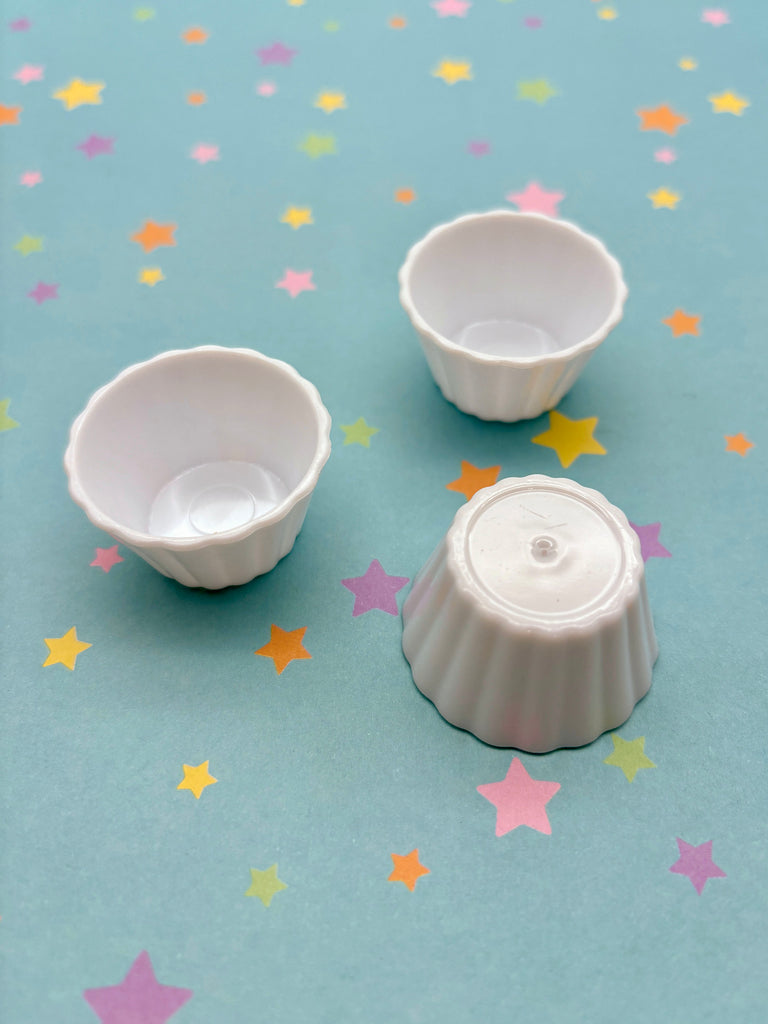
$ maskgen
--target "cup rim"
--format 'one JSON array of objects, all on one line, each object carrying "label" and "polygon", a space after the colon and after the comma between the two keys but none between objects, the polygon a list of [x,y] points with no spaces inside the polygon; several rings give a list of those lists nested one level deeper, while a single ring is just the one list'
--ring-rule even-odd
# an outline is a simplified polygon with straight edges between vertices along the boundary
[{"label": "cup rim", "polygon": [[[566,361],[597,348],[622,318],[628,291],[620,264],[599,238],[586,232],[573,222],[539,213],[517,211],[500,208],[484,212],[468,213],[434,227],[410,248],[398,272],[400,302],[416,330],[428,337],[433,344],[447,353],[460,356],[471,363],[525,369]],[[411,295],[410,278],[415,260],[437,237],[448,232],[465,223],[496,219],[546,223],[547,227],[562,230],[588,242],[608,266],[615,288],[615,297],[612,307],[600,327],[576,344],[549,353],[527,356],[507,356],[484,353],[461,346],[434,330],[420,314]]]},{"label": "cup rim", "polygon": [[[174,349],[163,352],[147,360],[130,365],[93,393],[70,427],[69,440],[63,459],[70,496],[81,507],[92,524],[131,547],[146,549],[162,549],[186,552],[239,541],[284,519],[299,503],[310,495],[331,452],[330,432],[331,418],[321,399],[317,388],[288,363],[265,355],[257,350],[214,345],[205,345],[187,349]],[[274,368],[300,386],[312,409],[318,429],[318,438],[313,459],[301,480],[281,502],[267,514],[226,531],[198,537],[163,537],[143,532],[121,524],[97,508],[86,492],[77,472],[76,461],[79,436],[84,424],[96,405],[124,379],[159,363],[208,353],[244,357]]]}]

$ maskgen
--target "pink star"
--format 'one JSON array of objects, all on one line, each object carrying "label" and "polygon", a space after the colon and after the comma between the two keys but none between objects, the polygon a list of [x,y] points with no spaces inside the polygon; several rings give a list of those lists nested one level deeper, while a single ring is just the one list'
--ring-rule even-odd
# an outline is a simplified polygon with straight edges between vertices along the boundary
[{"label": "pink star", "polygon": [[47,300],[58,299],[58,284],[47,284],[40,281],[32,291],[28,293],[28,297],[33,298],[38,305],[40,305]]},{"label": "pink star", "polygon": [[676,153],[671,147],[664,147],[654,151],[654,159],[658,162],[669,164],[676,161],[677,157]]},{"label": "pink star", "polygon": [[490,143],[484,140],[471,140],[467,146],[467,151],[473,155],[478,157],[480,156],[487,155],[490,151]]},{"label": "pink star", "polygon": [[496,835],[500,836],[523,825],[547,834],[551,834],[551,827],[545,808],[548,802],[560,788],[560,784],[556,782],[535,780],[531,778],[519,758],[515,756],[504,780],[479,786],[476,790],[497,808]]},{"label": "pink star", "polygon": [[630,522],[630,525],[637,534],[640,540],[641,546],[641,554],[644,562],[653,557],[666,558],[671,556],[671,552],[662,545],[658,539],[661,527],[661,522],[640,526]]},{"label": "pink star", "polygon": [[24,171],[19,178],[19,183],[28,187],[32,187],[38,184],[43,180],[40,171]]},{"label": "pink star", "polygon": [[13,78],[25,85],[35,81],[43,81],[44,66],[24,64],[19,70],[14,73]]},{"label": "pink star", "polygon": [[728,13],[722,9],[706,9],[702,12],[701,19],[702,22],[710,24],[717,27],[731,23]]},{"label": "pink star", "polygon": [[259,96],[270,97],[278,90],[274,82],[268,81],[263,81],[257,85],[256,90]]},{"label": "pink star", "polygon": [[440,18],[452,16],[464,17],[468,8],[473,5],[468,0],[433,0],[431,6],[438,14]]},{"label": "pink star", "polygon": [[538,212],[556,218],[559,214],[558,207],[559,202],[565,198],[565,193],[554,191],[549,192],[545,190],[536,182],[530,182],[523,192],[509,194],[505,197],[507,201],[515,203],[521,212]]},{"label": "pink star", "polygon": [[259,49],[256,52],[262,65],[273,64],[277,64],[290,66],[292,59],[299,51],[286,47],[282,42],[276,42],[270,46]]},{"label": "pink star", "polygon": [[374,558],[363,576],[343,579],[341,584],[356,596],[352,616],[356,617],[374,609],[379,609],[395,616],[399,614],[396,595],[409,581],[408,577],[391,576],[386,573],[378,560]]},{"label": "pink star", "polygon": [[16,32],[28,31],[31,26],[30,20],[26,17],[22,17],[9,22],[9,27],[11,31]]},{"label": "pink star", "polygon": [[293,299],[304,290],[316,290],[316,286],[311,280],[313,271],[311,270],[300,272],[287,268],[282,279],[276,283],[275,287],[285,289]]},{"label": "pink star", "polygon": [[113,150],[114,138],[103,137],[96,135],[91,135],[87,140],[77,145],[77,149],[83,152],[89,160],[100,154],[112,154]]},{"label": "pink star", "polygon": [[108,548],[96,548],[96,554],[94,559],[89,566],[96,566],[102,569],[105,573],[109,573],[110,569],[116,564],[125,560],[118,554],[118,544]]},{"label": "pink star", "polygon": [[84,990],[83,996],[103,1024],[164,1024],[193,996],[191,990],[161,984],[156,979],[148,953],[143,951],[136,959],[121,984]]},{"label": "pink star", "polygon": [[680,855],[677,861],[669,868],[670,872],[687,875],[700,896],[708,879],[718,877],[727,877],[725,872],[712,861],[712,849],[713,841],[711,840],[697,846],[692,845],[679,838],[676,839]]},{"label": "pink star", "polygon": [[210,144],[199,143],[190,151],[190,157],[202,165],[215,160],[219,160],[219,146]]},{"label": "pink star", "polygon": [[524,18],[524,24],[526,28],[533,29],[537,29],[541,27],[543,23],[542,19],[537,16],[531,16]]}]

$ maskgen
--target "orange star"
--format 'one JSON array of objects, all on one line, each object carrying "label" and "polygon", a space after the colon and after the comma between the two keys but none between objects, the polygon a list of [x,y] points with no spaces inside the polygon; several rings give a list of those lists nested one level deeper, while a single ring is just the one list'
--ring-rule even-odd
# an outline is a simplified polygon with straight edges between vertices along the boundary
[{"label": "orange star", "polygon": [[19,114],[21,113],[23,108],[19,106],[7,106],[3,104],[0,104],[0,125],[9,124],[19,124]]},{"label": "orange star", "polygon": [[394,853],[390,855],[394,864],[394,868],[387,881],[401,881],[413,892],[417,881],[422,875],[430,873],[429,869],[425,867],[419,862],[418,849],[414,849],[407,856],[399,855]]},{"label": "orange star", "polygon": [[388,23],[390,28],[395,29],[402,29],[406,27],[407,23],[406,18],[399,16],[394,16],[390,18]]},{"label": "orange star", "polygon": [[726,452],[735,452],[744,457],[754,444],[747,439],[742,432],[735,435],[724,435],[726,440]]},{"label": "orange star", "polygon": [[671,328],[674,338],[684,335],[688,335],[699,336],[699,324],[702,316],[687,314],[680,309],[676,309],[672,315],[662,320],[663,323]]},{"label": "orange star", "polygon": [[201,91],[193,91],[187,94],[187,103],[194,106],[201,105],[207,102],[206,94]]},{"label": "orange star", "polygon": [[494,466],[481,469],[462,459],[461,463],[462,471],[460,477],[446,485],[446,489],[463,493],[468,501],[479,490],[485,487],[491,486],[496,483],[501,466]]},{"label": "orange star", "polygon": [[286,631],[273,624],[271,628],[271,639],[266,645],[254,652],[254,654],[272,658],[274,662],[277,673],[281,674],[286,667],[292,660],[301,659],[311,659],[311,655],[303,645],[302,641],[307,627],[303,627],[292,631]]},{"label": "orange star", "polygon": [[209,33],[200,27],[195,26],[186,30],[181,34],[181,38],[188,44],[202,44],[206,42],[209,37]]},{"label": "orange star", "polygon": [[176,242],[172,235],[176,228],[176,224],[159,224],[150,220],[146,220],[141,230],[130,236],[131,240],[140,244],[146,253],[162,246],[175,246]]},{"label": "orange star", "polygon": [[404,204],[409,204],[416,199],[416,192],[411,188],[402,188],[396,190],[394,194],[395,201]]},{"label": "orange star", "polygon": [[641,109],[636,112],[641,118],[640,131],[658,130],[672,136],[676,134],[679,127],[684,124],[689,123],[689,119],[682,115],[677,114],[667,103],[652,109]]}]

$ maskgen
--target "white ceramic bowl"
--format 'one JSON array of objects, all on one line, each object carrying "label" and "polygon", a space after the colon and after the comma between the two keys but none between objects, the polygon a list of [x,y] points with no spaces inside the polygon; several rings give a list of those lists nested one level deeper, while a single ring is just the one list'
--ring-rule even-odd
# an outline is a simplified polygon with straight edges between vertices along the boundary
[{"label": "white ceramic bowl", "polygon": [[488,420],[514,421],[537,416],[555,406],[576,380],[590,356],[621,319],[627,291],[619,264],[599,240],[568,222],[533,213],[502,210],[467,215],[433,229],[410,250],[399,272],[400,300],[417,331],[431,371],[444,396],[464,411]]},{"label": "white ceramic bowl", "polygon": [[582,745],[626,721],[637,701],[648,691],[658,650],[647,596],[639,539],[622,512],[595,491],[568,480],[536,476],[508,478],[478,492],[457,514],[443,541],[416,578],[403,607],[403,648],[418,688],[433,701],[444,718],[491,744],[535,752]]},{"label": "white ceramic bowl", "polygon": [[185,585],[215,589],[245,582],[272,569],[294,544],[320,473],[330,453],[330,418],[315,387],[287,364],[249,349],[208,346],[167,352],[128,368],[94,394],[73,424],[64,461],[72,498],[83,508],[91,522],[145,559],[153,568]]}]

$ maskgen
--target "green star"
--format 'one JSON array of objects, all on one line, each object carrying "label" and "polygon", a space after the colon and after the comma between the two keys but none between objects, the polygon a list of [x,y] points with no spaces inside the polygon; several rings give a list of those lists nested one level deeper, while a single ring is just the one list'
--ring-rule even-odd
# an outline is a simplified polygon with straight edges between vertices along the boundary
[{"label": "green star", "polygon": [[632,741],[625,741],[616,734],[611,734],[614,746],[613,752],[605,759],[604,763],[619,767],[625,775],[630,784],[639,770],[657,766],[644,754],[644,745],[645,737],[639,737]]},{"label": "green star", "polygon": [[139,7],[134,10],[133,16],[135,20],[142,22],[154,18],[155,14],[155,9],[148,7]]},{"label": "green star", "polygon": [[546,79],[531,80],[521,81],[517,83],[517,98],[531,100],[539,104],[543,104],[552,97],[558,95],[558,91],[552,87]]},{"label": "green star", "polygon": [[0,401],[0,432],[6,431],[19,426],[19,423],[10,417],[7,412],[10,403],[10,399],[7,399]]},{"label": "green star", "polygon": [[18,251],[24,256],[28,255],[35,252],[43,251],[43,237],[30,236],[25,234],[18,241],[13,248]]},{"label": "green star", "polygon": [[298,148],[304,151],[313,159],[317,158],[323,155],[329,155],[337,153],[336,148],[335,137],[332,135],[318,135],[314,133],[309,133],[300,144]]},{"label": "green star", "polygon": [[324,23],[323,27],[325,31],[332,32],[338,31],[340,27],[340,23],[336,21],[330,20]]},{"label": "green star", "polygon": [[277,864],[273,864],[270,868],[264,870],[250,869],[252,883],[244,895],[249,896],[256,896],[261,900],[265,907],[269,907],[273,897],[278,891],[288,888],[277,876]]},{"label": "green star", "polygon": [[370,437],[379,432],[379,428],[368,425],[362,416],[356,422],[350,425],[341,425],[341,429],[345,432],[344,446],[351,444],[359,444],[367,448],[370,448]]}]

